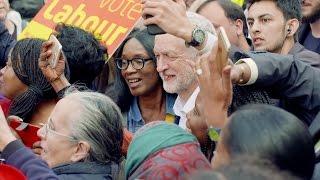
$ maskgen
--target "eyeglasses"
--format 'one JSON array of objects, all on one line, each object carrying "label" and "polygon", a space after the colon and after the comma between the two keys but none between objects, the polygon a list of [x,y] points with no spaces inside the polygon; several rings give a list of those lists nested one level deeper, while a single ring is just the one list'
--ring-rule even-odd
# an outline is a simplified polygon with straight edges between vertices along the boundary
[{"label": "eyeglasses", "polygon": [[44,135],[46,138],[49,132],[54,134],[57,135],[67,138],[72,141],[78,141],[76,138],[71,136],[65,135],[56,131],[51,128],[53,127],[50,127],[51,119],[49,119],[47,123],[43,124],[44,123],[39,124],[42,125],[44,129]]},{"label": "eyeglasses", "polygon": [[139,70],[143,68],[145,64],[146,61],[152,60],[152,58],[146,58],[148,59],[140,58],[134,58],[130,60],[127,60],[119,58],[115,58],[115,60],[116,64],[119,69],[124,70],[128,68],[130,62],[132,66],[132,67],[137,70]]}]

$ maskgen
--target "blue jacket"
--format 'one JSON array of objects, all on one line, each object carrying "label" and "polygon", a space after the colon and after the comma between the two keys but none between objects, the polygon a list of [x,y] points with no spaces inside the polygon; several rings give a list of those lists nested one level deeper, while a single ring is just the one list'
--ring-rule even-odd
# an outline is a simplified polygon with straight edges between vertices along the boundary
[{"label": "blue jacket", "polygon": [[6,163],[15,167],[20,170],[26,175],[29,180],[38,180],[42,179],[51,180],[57,180],[59,179],[57,175],[49,168],[45,161],[42,160],[35,155],[30,149],[26,148],[20,140],[16,140],[8,144],[4,149],[1,155],[3,159],[5,159]]},{"label": "blue jacket", "polygon": [[111,178],[117,176],[118,169],[118,165],[104,164],[100,164],[93,162],[80,162],[71,164],[67,164],[63,165],[50,169],[46,163],[35,155],[32,151],[24,146],[21,141],[17,140],[8,144],[3,151],[1,155],[3,159],[5,159],[7,164],[11,165],[22,171],[26,175],[29,180],[38,180],[43,179],[56,180],[60,179],[65,180],[93,180],[111,180],[116,178]]}]

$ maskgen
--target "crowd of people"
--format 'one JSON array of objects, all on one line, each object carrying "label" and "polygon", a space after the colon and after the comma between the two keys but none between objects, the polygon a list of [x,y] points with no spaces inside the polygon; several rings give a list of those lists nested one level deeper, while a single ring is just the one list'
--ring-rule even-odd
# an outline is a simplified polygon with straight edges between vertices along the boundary
[{"label": "crowd of people", "polygon": [[[46,2],[34,0],[23,1],[15,0],[0,0],[0,158],[0,178],[29,179],[154,179],[281,180],[291,179],[320,180],[320,4],[320,0],[247,0],[243,1],[225,0],[141,0],[142,8],[141,19],[118,48],[112,57],[108,57],[107,47],[102,46],[92,33],[62,22],[56,25],[54,34],[62,46],[56,67],[52,67],[49,60],[53,55],[54,41],[32,38],[17,40],[19,34],[30,20]],[[18,133],[29,127],[37,127],[37,139],[27,148],[23,135]],[[228,57],[223,56],[225,43],[220,35],[224,29],[231,46],[227,51]],[[11,126],[11,119],[23,121],[17,129]],[[151,27],[160,27],[164,33],[151,33]]]}]

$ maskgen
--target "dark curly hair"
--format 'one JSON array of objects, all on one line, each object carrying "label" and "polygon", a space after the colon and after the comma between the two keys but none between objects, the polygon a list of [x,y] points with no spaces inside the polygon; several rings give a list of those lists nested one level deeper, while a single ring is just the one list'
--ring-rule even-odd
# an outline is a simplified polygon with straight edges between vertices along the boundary
[{"label": "dark curly hair", "polygon": [[85,84],[88,88],[92,88],[92,82],[101,72],[105,63],[105,54],[107,54],[107,49],[101,45],[97,39],[92,34],[81,29],[77,27],[69,26],[71,25],[58,24],[55,29],[58,31],[57,38],[63,47],[63,51],[67,59],[69,65],[70,73],[70,83],[81,83]]}]

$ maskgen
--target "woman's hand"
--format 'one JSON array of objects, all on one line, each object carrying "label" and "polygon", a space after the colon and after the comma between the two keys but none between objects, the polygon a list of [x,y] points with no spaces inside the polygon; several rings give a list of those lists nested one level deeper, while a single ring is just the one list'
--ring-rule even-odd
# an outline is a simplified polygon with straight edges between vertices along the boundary
[{"label": "woman's hand", "polygon": [[1,106],[0,108],[0,151],[4,151],[2,150],[11,142],[16,140],[17,139],[13,134],[10,127],[9,126],[3,112]]},{"label": "woman's hand", "polygon": [[52,68],[50,64],[48,59],[52,56],[52,51],[51,51],[53,44],[53,42],[51,41],[47,41],[43,43],[39,60],[39,67],[46,78],[50,83],[51,83],[61,78],[65,78],[64,76],[65,64],[66,60],[62,52],[62,50],[59,55],[59,59],[55,68]]},{"label": "woman's hand", "polygon": [[203,108],[199,109],[200,113],[202,113],[207,123],[208,127],[213,126],[213,127],[222,128],[227,120],[227,112],[228,108],[231,103],[232,99],[232,86],[230,72],[231,74],[231,67],[232,66],[228,65],[222,68],[222,72],[219,71],[217,64],[218,58],[220,58],[218,48],[218,42],[216,42],[211,52],[208,56],[203,56],[196,62],[195,69],[197,76],[200,89],[199,98],[199,102]]},{"label": "woman's hand", "polygon": [[49,62],[48,59],[52,54],[51,47],[52,49],[53,43],[54,42],[48,41],[47,41],[43,43],[39,60],[39,67],[46,78],[51,84],[57,94],[60,90],[61,90],[70,85],[64,74],[66,59],[61,50],[61,53],[60,51],[59,59],[55,68],[51,67]]}]

